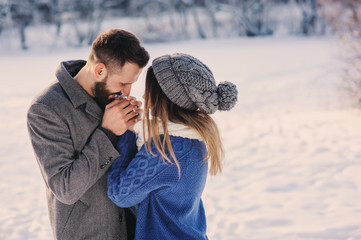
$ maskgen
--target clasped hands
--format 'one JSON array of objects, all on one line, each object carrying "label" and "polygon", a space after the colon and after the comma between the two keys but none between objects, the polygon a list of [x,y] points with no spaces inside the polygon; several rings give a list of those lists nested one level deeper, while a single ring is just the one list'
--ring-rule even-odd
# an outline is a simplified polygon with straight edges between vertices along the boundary
[{"label": "clasped hands", "polygon": [[115,134],[115,135],[120,136],[128,130],[132,130],[134,125],[141,120],[141,115],[143,111],[141,108],[142,102],[135,99],[135,97],[130,96],[126,98],[119,97],[121,98],[116,98],[110,103],[106,106],[103,117],[101,126],[107,129]]}]

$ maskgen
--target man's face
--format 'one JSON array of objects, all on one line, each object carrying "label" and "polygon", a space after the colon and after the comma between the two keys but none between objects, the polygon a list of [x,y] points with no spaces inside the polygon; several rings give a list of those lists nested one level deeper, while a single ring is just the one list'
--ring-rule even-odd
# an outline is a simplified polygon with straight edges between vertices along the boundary
[{"label": "man's face", "polygon": [[137,81],[142,69],[136,64],[128,62],[127,61],[120,70],[116,70],[111,73],[113,74],[109,74],[100,82],[96,82],[92,90],[96,100],[104,107],[114,99],[115,95],[120,94],[124,94],[125,96],[129,96],[131,89],[132,84]]}]

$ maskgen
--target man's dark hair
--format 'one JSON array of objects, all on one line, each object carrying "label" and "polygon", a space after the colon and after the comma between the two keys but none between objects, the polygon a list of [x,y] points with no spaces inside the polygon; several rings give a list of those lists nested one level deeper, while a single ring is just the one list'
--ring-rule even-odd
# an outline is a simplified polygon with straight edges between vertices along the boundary
[{"label": "man's dark hair", "polygon": [[117,67],[123,67],[126,62],[136,63],[141,69],[146,66],[149,60],[149,55],[147,51],[141,46],[138,38],[133,34],[129,32],[123,30],[117,29],[113,29],[105,32],[99,35],[95,40],[92,45],[91,53],[89,59],[96,62],[100,62],[105,64],[107,68],[114,69]]}]

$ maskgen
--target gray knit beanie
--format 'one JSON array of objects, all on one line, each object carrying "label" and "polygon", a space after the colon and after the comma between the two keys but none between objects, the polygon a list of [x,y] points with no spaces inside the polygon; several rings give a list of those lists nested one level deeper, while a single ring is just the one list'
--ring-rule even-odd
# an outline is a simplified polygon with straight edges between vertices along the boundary
[{"label": "gray knit beanie", "polygon": [[233,108],[236,104],[238,92],[235,85],[230,82],[222,82],[217,86],[211,70],[207,66],[197,59],[189,55],[178,53],[171,55],[164,55],[153,60],[152,65],[155,76],[161,88],[169,99],[178,106],[190,110],[195,110],[199,109],[208,114],[213,114],[216,110],[227,111]]}]

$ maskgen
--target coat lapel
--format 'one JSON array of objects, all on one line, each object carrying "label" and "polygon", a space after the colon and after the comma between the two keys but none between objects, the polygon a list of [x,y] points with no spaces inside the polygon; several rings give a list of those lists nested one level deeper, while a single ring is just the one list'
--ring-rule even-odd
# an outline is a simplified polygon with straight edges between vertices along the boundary
[{"label": "coat lapel", "polygon": [[99,121],[102,119],[103,111],[99,106],[94,100],[73,78],[86,63],[86,61],[82,60],[76,60],[70,61],[62,62],[59,66],[56,72],[56,76],[60,84],[68,96],[74,107],[77,108],[85,104],[85,111]]}]

